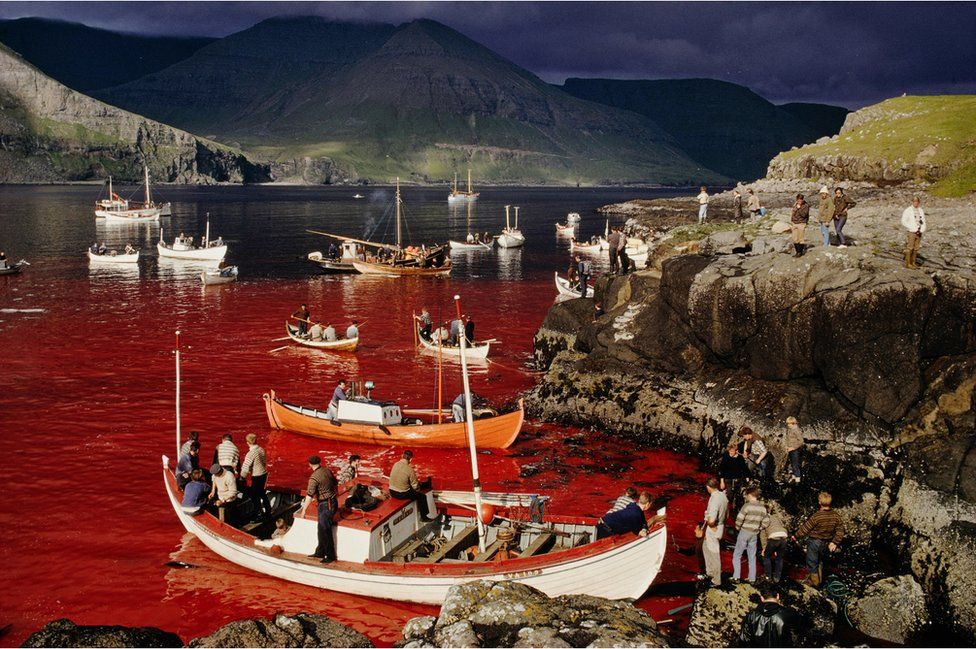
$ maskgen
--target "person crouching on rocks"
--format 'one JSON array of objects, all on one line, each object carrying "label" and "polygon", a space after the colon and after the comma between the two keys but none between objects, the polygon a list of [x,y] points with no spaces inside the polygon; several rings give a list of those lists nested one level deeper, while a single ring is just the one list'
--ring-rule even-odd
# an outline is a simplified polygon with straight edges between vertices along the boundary
[{"label": "person crouching on rocks", "polygon": [[907,231],[907,243],[905,257],[905,268],[919,268],[916,259],[920,246],[922,235],[926,229],[926,223],[924,210],[920,207],[920,197],[914,196],[911,206],[905,209],[902,216],[902,225]]},{"label": "person crouching on rocks", "polygon": [[809,206],[805,201],[803,194],[798,194],[792,210],[791,223],[791,230],[794,252],[794,257],[799,257],[804,254],[806,247],[804,243],[805,239],[805,229],[809,220]]}]

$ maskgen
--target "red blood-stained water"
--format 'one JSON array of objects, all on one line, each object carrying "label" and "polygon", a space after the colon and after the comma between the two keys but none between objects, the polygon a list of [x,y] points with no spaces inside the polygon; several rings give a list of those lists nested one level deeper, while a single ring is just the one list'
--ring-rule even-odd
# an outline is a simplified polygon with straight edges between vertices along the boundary
[{"label": "red blood-stained water", "polygon": [[[51,619],[65,616],[81,624],[148,625],[174,631],[188,641],[236,618],[302,611],[324,613],[361,631],[380,644],[393,644],[407,618],[436,612],[436,608],[336,594],[262,576],[219,559],[182,528],[170,508],[161,481],[161,454],[175,455],[173,331],[183,331],[183,431],[200,430],[204,459],[220,433],[231,432],[240,446],[246,433],[255,432],[268,451],[272,483],[303,485],[308,455],[316,453],[335,465],[351,452],[362,454],[364,468],[387,471],[403,448],[345,445],[269,430],[260,395],[272,387],[288,400],[323,407],[339,377],[370,379],[378,384],[374,395],[414,407],[432,407],[435,396],[436,359],[414,353],[410,314],[426,303],[435,316],[449,316],[454,292],[462,294],[464,310],[476,318],[478,338],[499,338],[490,366],[473,368],[472,389],[497,402],[510,401],[537,379],[530,367],[532,336],[555,297],[550,272],[525,273],[515,281],[494,277],[446,281],[373,279],[360,276],[246,280],[225,287],[202,289],[192,274],[154,277],[122,272],[88,273],[74,258],[52,255],[15,278],[0,278],[0,454],[6,467],[0,518],[5,535],[0,551],[4,574],[0,597],[0,626],[12,625],[0,643],[14,646]],[[629,441],[600,433],[529,422],[511,450],[479,454],[482,483],[489,490],[541,491],[553,495],[550,512],[598,515],[631,483],[669,500],[669,551],[654,587],[638,604],[660,621],[669,609],[688,602],[695,565],[691,527],[705,507],[697,461],[663,450],[636,448]],[[282,342],[284,319],[300,302],[344,328],[352,315],[362,320],[362,346],[356,354],[326,354]],[[445,488],[469,488],[470,478],[467,450],[418,449],[415,463]],[[444,401],[452,400],[461,388],[458,366],[446,363]],[[188,568],[166,566],[170,561],[192,565]]]}]

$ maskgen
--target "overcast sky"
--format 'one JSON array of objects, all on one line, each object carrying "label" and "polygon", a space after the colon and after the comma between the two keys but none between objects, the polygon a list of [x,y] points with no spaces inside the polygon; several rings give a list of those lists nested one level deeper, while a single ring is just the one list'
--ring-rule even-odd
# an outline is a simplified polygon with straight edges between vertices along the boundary
[{"label": "overcast sky", "polygon": [[717,78],[747,85],[772,101],[820,101],[856,107],[900,94],[976,93],[976,3],[821,2],[767,3],[735,2],[609,3],[587,2],[0,2],[0,18],[36,16],[62,19],[120,31],[158,34],[223,36],[246,28],[265,18],[278,15],[316,15],[345,20],[400,23],[424,16],[447,24],[551,82],[559,83],[571,76],[638,79],[702,77]]}]

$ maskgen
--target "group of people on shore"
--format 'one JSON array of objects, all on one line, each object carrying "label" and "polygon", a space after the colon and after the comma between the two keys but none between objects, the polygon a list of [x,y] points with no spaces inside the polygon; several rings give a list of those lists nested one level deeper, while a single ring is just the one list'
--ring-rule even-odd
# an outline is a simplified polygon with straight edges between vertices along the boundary
[{"label": "group of people on shore", "polygon": [[[335,327],[328,321],[323,328],[321,319],[312,317],[307,305],[303,303],[296,311],[291,314],[291,318],[297,322],[298,336],[314,342],[335,342],[339,340]],[[345,339],[351,340],[359,337],[359,321],[354,318],[345,333]]]}]

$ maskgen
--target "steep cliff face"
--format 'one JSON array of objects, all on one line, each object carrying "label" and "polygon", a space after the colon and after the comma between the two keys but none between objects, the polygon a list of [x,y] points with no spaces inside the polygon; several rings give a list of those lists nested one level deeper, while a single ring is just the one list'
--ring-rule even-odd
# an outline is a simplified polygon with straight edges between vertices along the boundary
[{"label": "steep cliff face", "polygon": [[253,182],[270,179],[267,167],[250,162],[241,153],[185,132],[108,105],[74,91],[46,76],[8,49],[0,45],[0,182],[24,182],[99,179],[110,173],[122,179],[140,179],[142,160],[146,161],[154,178],[164,182]]},{"label": "steep cliff face", "polygon": [[839,134],[778,155],[770,162],[767,174],[769,178],[791,179],[800,178],[863,181],[881,184],[913,183],[932,184],[933,193],[949,196],[962,196],[976,189],[976,95],[905,97],[891,99],[849,114]]}]

